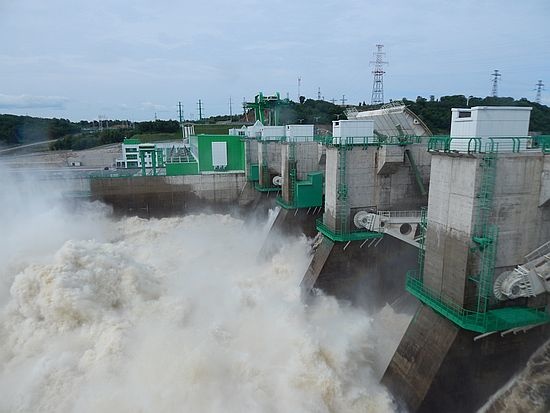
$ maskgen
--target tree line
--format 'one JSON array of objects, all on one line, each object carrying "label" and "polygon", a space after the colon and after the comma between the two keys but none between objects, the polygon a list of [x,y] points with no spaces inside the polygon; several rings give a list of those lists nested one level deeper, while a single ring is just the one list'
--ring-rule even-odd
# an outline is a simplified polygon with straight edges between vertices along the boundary
[{"label": "tree line", "polygon": [[[4,114],[0,114],[0,144],[14,145],[58,139],[49,146],[53,150],[62,150],[69,149],[78,150],[106,144],[120,142],[126,137],[130,137],[136,134],[167,133],[175,133],[180,131],[179,121],[171,120],[160,120],[131,123],[127,121],[113,120],[109,121],[109,128],[99,130],[97,121],[93,122],[86,121],[72,122],[66,119],[48,119]],[[438,99],[419,96],[414,101],[404,98],[403,101],[410,110],[420,117],[434,134],[448,134],[450,130],[451,108],[459,108],[477,106],[532,106],[530,126],[529,131],[550,135],[550,107],[523,99],[516,100],[510,97],[490,97],[482,98],[453,95],[443,96]],[[330,124],[333,120],[345,119],[345,107],[325,101],[301,98],[299,103],[291,101],[280,107],[280,124]],[[203,131],[198,129],[210,127],[224,127],[215,133],[226,133],[227,125],[216,125],[220,120],[229,118],[225,116],[215,116],[195,123],[198,133],[214,133],[213,131]],[[376,109],[380,107],[360,103],[357,108],[361,110]],[[235,122],[245,122],[245,115],[234,116]]]}]

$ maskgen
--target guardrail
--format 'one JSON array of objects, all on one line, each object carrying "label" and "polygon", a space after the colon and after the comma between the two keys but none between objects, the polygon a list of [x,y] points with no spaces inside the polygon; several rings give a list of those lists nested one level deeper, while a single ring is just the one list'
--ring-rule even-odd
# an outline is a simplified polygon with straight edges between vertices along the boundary
[{"label": "guardrail", "polygon": [[383,234],[381,233],[369,231],[365,229],[358,229],[342,232],[335,231],[325,225],[322,219],[316,219],[316,227],[318,231],[329,238],[333,241],[340,242],[344,242],[362,240],[370,239],[375,238],[382,238]]},{"label": "guardrail", "polygon": [[546,311],[545,307],[534,308],[520,307],[510,307],[491,310],[484,312],[478,312],[466,309],[456,303],[446,295],[438,293],[424,285],[423,280],[418,277],[416,270],[407,271],[406,282],[406,289],[424,303],[433,309],[463,328],[481,333],[507,330],[525,326],[550,322],[550,316]]},{"label": "guardrail", "polygon": [[377,211],[378,215],[390,218],[406,218],[411,217],[416,218],[420,218],[421,216],[422,211],[420,210],[410,210],[408,211]]},{"label": "guardrail", "polygon": [[516,153],[528,149],[540,149],[545,153],[550,152],[550,137],[542,137],[537,140],[530,137],[458,137],[452,138],[448,136],[432,136],[428,142],[428,152],[463,152],[471,154],[493,152],[491,153],[506,152]]},{"label": "guardrail", "polygon": [[378,135],[370,136],[345,137],[345,138],[322,135],[316,135],[312,136],[292,136],[294,137],[278,136],[247,138],[243,138],[243,140],[250,139],[254,139],[260,142],[298,143],[307,142],[317,142],[328,146],[351,145],[375,146],[390,145],[395,145],[404,146],[406,145],[422,143],[422,137],[414,135],[392,136],[382,136]]}]

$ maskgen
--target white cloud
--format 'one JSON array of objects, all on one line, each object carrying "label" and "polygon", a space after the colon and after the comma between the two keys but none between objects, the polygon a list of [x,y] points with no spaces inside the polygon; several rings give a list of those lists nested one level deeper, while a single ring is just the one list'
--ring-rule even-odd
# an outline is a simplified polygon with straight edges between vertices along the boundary
[{"label": "white cloud", "polygon": [[33,109],[38,108],[61,109],[65,109],[66,104],[69,99],[65,97],[55,96],[46,96],[20,95],[12,95],[0,94],[0,108],[5,109]]}]

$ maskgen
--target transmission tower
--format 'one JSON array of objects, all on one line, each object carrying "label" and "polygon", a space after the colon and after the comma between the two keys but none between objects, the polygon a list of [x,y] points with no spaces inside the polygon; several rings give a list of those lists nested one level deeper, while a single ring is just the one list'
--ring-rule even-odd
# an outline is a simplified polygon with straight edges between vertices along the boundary
[{"label": "transmission tower", "polygon": [[536,89],[533,89],[537,91],[536,95],[535,102],[540,104],[541,102],[541,94],[544,89],[545,91],[544,86],[545,86],[542,81],[543,80],[539,80],[537,84],[535,85]]},{"label": "transmission tower", "polygon": [[318,87],[317,96],[317,100],[321,100],[321,91],[320,87]]},{"label": "transmission tower", "polygon": [[376,44],[377,51],[373,53],[375,60],[370,62],[370,64],[374,65],[373,73],[374,77],[371,102],[373,104],[384,104],[383,77],[385,72],[382,67],[389,62],[383,60],[386,52],[381,52],[384,46],[381,44]]},{"label": "transmission tower", "polygon": [[500,75],[499,70],[494,70],[494,72],[492,74],[493,79],[492,82],[492,97],[498,97],[498,86],[499,78],[501,77],[501,73]]},{"label": "transmission tower", "polygon": [[203,104],[200,98],[198,101],[197,107],[198,105],[199,120],[202,120],[203,108]]}]

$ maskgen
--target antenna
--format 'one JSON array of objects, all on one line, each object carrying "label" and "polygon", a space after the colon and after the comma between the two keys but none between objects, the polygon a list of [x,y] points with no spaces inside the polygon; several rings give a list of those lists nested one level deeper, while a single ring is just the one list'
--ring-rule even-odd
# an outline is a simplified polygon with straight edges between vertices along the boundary
[{"label": "antenna", "polygon": [[492,82],[492,97],[498,97],[498,87],[499,77],[501,77],[501,75],[498,70],[495,69],[493,73],[492,74],[493,79]]},{"label": "antenna", "polygon": [[541,104],[541,93],[544,89],[545,91],[544,86],[545,86],[542,81],[543,80],[538,80],[537,84],[535,85],[536,89],[533,89],[537,91],[536,95],[535,102]]},{"label": "antenna", "polygon": [[383,77],[385,72],[382,67],[389,62],[383,60],[386,52],[382,52],[384,45],[380,44],[376,44],[377,51],[373,53],[375,60],[369,62],[375,66],[372,72],[374,76],[373,85],[372,91],[371,104],[384,104]]},{"label": "antenna", "polygon": [[301,79],[302,81],[301,77],[298,77],[297,81],[298,85],[298,102],[300,101],[301,91],[300,93],[301,83]]}]

